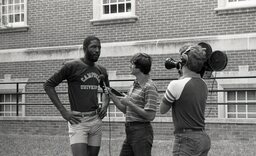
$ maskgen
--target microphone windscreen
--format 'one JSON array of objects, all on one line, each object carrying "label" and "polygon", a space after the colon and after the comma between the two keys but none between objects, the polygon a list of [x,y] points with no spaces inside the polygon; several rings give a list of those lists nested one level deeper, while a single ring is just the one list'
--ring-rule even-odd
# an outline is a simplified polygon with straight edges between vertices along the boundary
[{"label": "microphone windscreen", "polygon": [[101,81],[104,81],[105,77],[102,73],[101,75],[100,73],[99,78]]}]

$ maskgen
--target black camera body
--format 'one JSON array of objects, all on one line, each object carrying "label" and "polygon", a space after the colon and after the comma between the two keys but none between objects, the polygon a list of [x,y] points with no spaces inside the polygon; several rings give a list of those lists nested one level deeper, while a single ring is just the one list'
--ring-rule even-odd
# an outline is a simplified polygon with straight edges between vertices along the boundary
[{"label": "black camera body", "polygon": [[[201,42],[197,44],[202,47],[205,50],[206,54],[206,62],[205,62],[203,67],[200,72],[201,77],[204,77],[205,72],[210,73],[210,76],[213,71],[220,71],[225,69],[228,61],[227,56],[226,54],[221,51],[217,50],[213,52],[212,53],[212,49],[210,45],[204,42]],[[177,70],[181,70],[182,66],[186,63],[186,61],[182,56],[181,59],[177,61],[172,58],[167,58],[165,61],[165,68],[167,69],[171,69],[176,68]],[[184,53],[186,53],[185,51]]]}]

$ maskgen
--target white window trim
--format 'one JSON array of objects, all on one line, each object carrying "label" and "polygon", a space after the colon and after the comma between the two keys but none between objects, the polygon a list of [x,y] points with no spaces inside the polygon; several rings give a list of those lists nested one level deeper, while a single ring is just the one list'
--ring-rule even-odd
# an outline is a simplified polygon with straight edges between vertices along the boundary
[{"label": "white window trim", "polygon": [[125,13],[119,13],[115,14],[103,15],[102,0],[93,0],[93,19],[89,21],[92,22],[98,22],[103,21],[120,20],[131,19],[135,19],[139,18],[135,15],[135,0],[131,0],[131,12]]},{"label": "white window trim", "polygon": [[218,7],[214,9],[217,11],[226,10],[238,9],[245,8],[243,9],[247,8],[251,8],[256,7],[256,2],[255,0],[253,1],[248,1],[232,2],[228,2],[228,0],[218,0]]},{"label": "white window trim", "polygon": [[[9,23],[6,25],[2,25],[2,23],[0,23],[0,29],[6,29],[17,28],[21,28],[28,27],[27,22],[27,0],[24,0],[24,22]],[[1,10],[3,9],[0,9],[0,18],[2,17],[2,13]],[[0,1],[0,7],[2,6],[1,2],[3,1]]]},{"label": "white window trim", "polygon": [[[218,90],[232,89],[247,88],[256,88],[256,78],[243,78],[239,79],[216,79],[218,86]],[[221,72],[216,73],[217,77],[228,77],[247,76],[255,76],[256,74],[256,72],[254,71],[249,71],[249,66],[245,65],[246,66],[239,66],[239,71]],[[226,118],[226,106],[224,105],[218,105],[218,118]],[[225,96],[224,92],[218,92],[218,103],[224,103],[225,101]]]},{"label": "white window trim", "polygon": [[[2,93],[5,93],[1,91],[2,90],[11,90],[15,91],[13,93],[17,92],[16,91],[16,84],[9,84],[8,83],[23,82],[28,82],[28,78],[19,78],[11,79],[11,75],[9,74],[5,74],[4,77],[4,79],[0,79],[0,82],[3,83],[7,83],[7,84],[0,84],[0,90]],[[20,83],[19,86],[19,90],[21,90],[21,93],[24,93],[25,92],[25,88],[26,84],[24,83]],[[21,115],[22,114],[21,116],[18,117],[24,117],[25,115],[25,105],[22,105]],[[22,94],[22,100],[21,103],[25,103],[25,94]],[[8,94],[7,92],[6,94]]]}]

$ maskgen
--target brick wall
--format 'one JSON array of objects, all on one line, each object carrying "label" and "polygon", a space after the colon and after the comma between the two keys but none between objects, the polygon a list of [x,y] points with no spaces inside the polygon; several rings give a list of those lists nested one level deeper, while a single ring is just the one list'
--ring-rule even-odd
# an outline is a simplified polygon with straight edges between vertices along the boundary
[{"label": "brick wall", "polygon": [[42,1],[34,0],[28,0],[28,20],[29,30],[25,32],[1,33],[0,38],[0,49],[28,48],[35,47],[43,47],[69,45],[76,45],[81,44],[85,36],[92,34],[99,36],[102,40],[102,42],[110,42],[131,41],[155,39],[188,37],[195,36],[202,36],[219,35],[234,34],[251,33],[256,31],[255,21],[256,15],[255,9],[251,9],[248,13],[247,11],[240,13],[235,12],[227,14],[219,14],[214,10],[217,6],[217,0],[208,0],[204,1],[198,0],[189,1],[169,0],[156,1],[150,0],[136,0],[136,15],[138,16],[138,20],[134,23],[129,23],[94,26],[88,21],[93,18],[92,0],[82,0],[70,1],[66,0],[58,1],[46,0]]}]

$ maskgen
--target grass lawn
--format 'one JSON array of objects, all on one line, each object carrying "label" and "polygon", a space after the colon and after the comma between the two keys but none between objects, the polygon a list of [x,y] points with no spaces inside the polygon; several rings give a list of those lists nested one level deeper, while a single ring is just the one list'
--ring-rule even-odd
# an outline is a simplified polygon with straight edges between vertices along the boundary
[{"label": "grass lawn", "polygon": [[[32,135],[8,135],[0,134],[0,156],[71,156],[71,153],[69,144],[69,140],[67,136],[54,136]],[[256,142],[240,141],[233,142],[229,141],[222,140],[218,141],[212,141],[212,146],[210,151],[209,156],[256,156]],[[108,140],[104,137],[102,145],[99,156],[118,156],[119,154],[122,143],[122,139],[111,140],[110,145]],[[160,140],[154,140],[152,156],[172,156],[172,141]],[[111,149],[111,152],[108,150]]]}]

